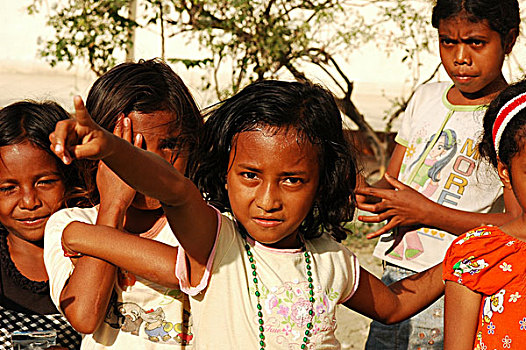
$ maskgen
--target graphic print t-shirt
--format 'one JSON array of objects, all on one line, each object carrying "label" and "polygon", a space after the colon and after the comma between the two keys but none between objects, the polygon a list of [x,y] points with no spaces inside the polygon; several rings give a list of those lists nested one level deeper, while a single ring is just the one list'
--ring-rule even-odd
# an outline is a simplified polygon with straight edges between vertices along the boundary
[{"label": "graphic print t-shirt", "polygon": [[[95,332],[83,337],[81,349],[176,349],[191,348],[193,337],[188,299],[179,289],[170,289],[119,269],[117,275],[113,294],[104,320]],[[44,242],[44,259],[50,282],[51,296],[54,303],[60,310],[60,295],[66,283],[74,268],[71,259],[64,257],[61,246],[61,238],[64,228],[73,221],[78,221],[91,224],[96,223],[98,211],[96,207],[87,209],[75,208],[63,209],[52,215],[46,226]],[[174,246],[179,245],[165,218],[161,218],[152,229],[140,236]]]},{"label": "graphic print t-shirt", "polygon": [[[436,203],[459,210],[482,213],[503,211],[502,187],[496,171],[486,162],[480,159],[477,144],[483,131],[482,122],[486,107],[482,106],[452,105],[447,99],[447,94],[452,85],[448,83],[429,83],[418,88],[403,117],[402,124],[395,141],[406,148],[398,179],[418,191]],[[405,233],[402,240],[395,240],[393,233],[383,235],[375,248],[374,255],[393,264],[418,272],[422,271],[442,261],[448,247],[456,237],[446,232],[432,228],[422,227],[417,230]]]}]

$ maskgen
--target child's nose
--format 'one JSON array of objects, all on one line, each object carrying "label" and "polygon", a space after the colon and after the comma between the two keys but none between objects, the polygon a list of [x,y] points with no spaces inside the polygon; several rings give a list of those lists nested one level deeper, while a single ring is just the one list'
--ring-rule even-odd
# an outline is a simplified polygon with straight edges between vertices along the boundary
[{"label": "child's nose", "polygon": [[454,60],[455,60],[455,64],[460,65],[465,64],[470,65],[471,63],[471,56],[469,50],[469,48],[465,45],[460,44],[462,45],[458,45],[455,51]]},{"label": "child's nose", "polygon": [[36,190],[32,189],[23,189],[23,192],[22,197],[19,204],[21,208],[31,210],[37,208],[41,203]]},{"label": "child's nose", "polygon": [[265,183],[258,187],[256,198],[256,202],[257,206],[265,211],[269,212],[277,210],[281,208],[281,201],[279,193],[278,185],[270,183]]}]

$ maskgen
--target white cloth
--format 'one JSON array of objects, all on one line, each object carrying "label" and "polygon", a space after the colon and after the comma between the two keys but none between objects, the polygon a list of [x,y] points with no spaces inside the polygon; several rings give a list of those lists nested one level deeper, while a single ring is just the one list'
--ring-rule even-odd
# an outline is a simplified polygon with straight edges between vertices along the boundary
[{"label": "white cloth", "polygon": [[[178,289],[170,289],[119,270],[119,276],[114,287],[114,296],[110,302],[106,317],[99,328],[92,334],[84,335],[81,349],[182,349],[181,343],[185,341],[191,342],[192,336],[188,324],[191,323],[187,297]],[[97,216],[97,208],[68,208],[55,213],[49,220],[46,226],[44,241],[44,259],[50,282],[51,298],[60,311],[60,295],[69,277],[74,270],[74,266],[69,258],[64,257],[61,245],[61,238],[64,228],[73,221],[95,224]],[[164,217],[148,232],[141,235],[172,246],[179,245]],[[86,288],[93,288],[97,286],[86,286]],[[187,302],[184,308],[183,300]]]},{"label": "white cloth", "polygon": [[[481,161],[476,145],[483,131],[482,122],[486,106],[452,105],[447,99],[447,94],[452,85],[448,83],[430,83],[419,87],[404,113],[401,126],[395,140],[406,149],[399,176],[400,181],[415,189],[436,203],[459,210],[482,213],[503,211],[502,187],[496,171],[486,162]],[[447,232],[431,228],[422,227],[405,235],[401,242],[393,249],[393,234],[386,234],[381,237],[374,251],[374,256],[401,267],[420,272],[442,261],[449,245],[456,237]],[[447,117],[449,118],[434,146],[427,152],[428,143],[440,129]]]},{"label": "white cloth", "polygon": [[[267,349],[300,349],[309,321],[313,326],[308,348],[317,349],[339,349],[340,345],[334,334],[336,326],[335,315],[335,305],[345,302],[352,296],[358,286],[359,266],[357,259],[348,249],[326,234],[319,238],[307,241],[306,248],[310,255],[315,301],[313,307],[314,315],[310,317],[308,311],[311,307],[304,252],[298,249],[271,249],[251,240],[248,241],[255,260],[260,295],[259,302],[262,307],[265,341]],[[195,349],[260,349],[257,309],[258,298],[254,295],[255,289],[252,272],[245,248],[245,241],[240,235],[234,222],[225,215],[221,215],[219,221],[220,228],[211,257],[210,273],[200,285],[199,291],[188,286],[184,251],[180,247],[176,269],[183,291],[199,293],[190,298],[191,307],[195,322]]]}]

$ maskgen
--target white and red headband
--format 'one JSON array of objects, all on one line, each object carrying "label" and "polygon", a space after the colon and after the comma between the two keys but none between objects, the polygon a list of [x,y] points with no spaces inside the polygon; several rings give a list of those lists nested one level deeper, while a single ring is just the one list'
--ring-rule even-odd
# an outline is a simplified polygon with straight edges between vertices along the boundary
[{"label": "white and red headband", "polygon": [[495,150],[498,157],[499,151],[499,146],[501,139],[503,133],[506,127],[513,118],[517,114],[526,107],[526,92],[515,97],[506,103],[499,111],[493,125],[492,134]]}]

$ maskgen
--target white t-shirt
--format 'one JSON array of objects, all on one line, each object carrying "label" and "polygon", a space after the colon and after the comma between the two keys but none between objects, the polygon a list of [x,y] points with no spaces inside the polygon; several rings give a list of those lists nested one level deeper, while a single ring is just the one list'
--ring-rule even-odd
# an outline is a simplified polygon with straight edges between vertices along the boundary
[{"label": "white t-shirt", "polygon": [[[452,105],[447,99],[447,94],[452,85],[445,82],[425,84],[419,87],[404,113],[401,126],[395,141],[406,148],[398,179],[402,182],[418,191],[436,203],[459,210],[482,213],[503,211],[502,186],[497,173],[491,165],[480,159],[477,144],[483,132],[482,124],[486,106]],[[374,256],[396,265],[419,272],[433,266],[442,261],[449,246],[456,237],[447,232],[431,228],[423,227],[417,230],[406,233],[401,241],[395,247],[392,233],[382,235],[374,251]]]},{"label": "white t-shirt", "polygon": [[[335,313],[336,305],[344,302],[352,296],[358,286],[359,266],[357,259],[348,249],[325,234],[319,238],[306,241],[306,248],[310,256],[315,300],[313,307],[314,315],[310,317],[309,284],[307,278],[304,252],[299,249],[271,249],[251,240],[247,240],[255,261],[260,295],[259,302],[262,307],[265,341],[267,349],[299,349],[309,322],[313,325],[308,349],[339,349],[340,345],[334,334],[336,326]],[[180,279],[181,289],[191,295],[190,302],[195,321],[194,328],[196,338],[195,349],[259,349],[259,332],[257,300],[251,267],[244,247],[245,241],[238,232],[235,223],[225,215],[219,215],[220,229],[209,261],[208,270],[199,286],[192,288],[188,286],[185,253],[180,247],[176,271]]]},{"label": "white t-shirt", "polygon": [[[170,289],[123,271],[119,270],[114,288],[114,292],[107,311],[106,317],[99,328],[92,334],[84,335],[81,349],[183,349],[182,344],[186,342],[191,344],[193,336],[190,328],[191,322],[187,296],[178,289]],[[73,221],[95,224],[98,212],[96,207],[84,209],[78,208],[63,209],[52,215],[46,226],[44,241],[44,259],[50,282],[51,298],[60,311],[60,295],[69,277],[73,271],[74,266],[69,258],[64,257],[61,245],[61,238],[64,228]],[[156,240],[172,246],[179,245],[165,218],[161,218],[153,228],[140,236]],[[85,286],[89,288],[96,286]]]}]

